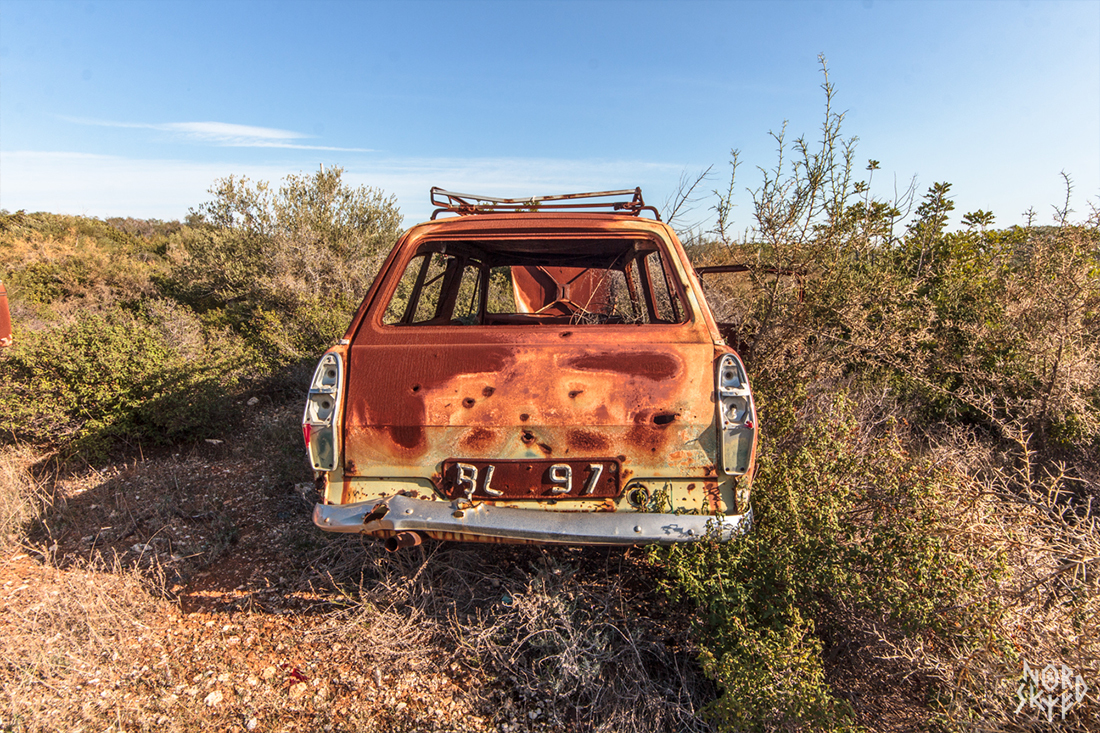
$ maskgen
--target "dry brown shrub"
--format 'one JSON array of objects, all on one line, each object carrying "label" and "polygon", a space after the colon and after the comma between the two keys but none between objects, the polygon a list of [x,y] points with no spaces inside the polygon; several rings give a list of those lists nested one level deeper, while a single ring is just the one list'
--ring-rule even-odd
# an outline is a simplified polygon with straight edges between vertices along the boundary
[{"label": "dry brown shrub", "polygon": [[942,508],[956,528],[951,540],[956,546],[977,548],[995,560],[986,566],[986,593],[997,609],[979,628],[961,629],[955,637],[939,638],[917,635],[898,637],[877,633],[877,654],[913,674],[923,675],[937,683],[941,722],[956,730],[1034,730],[1047,725],[1046,715],[1019,701],[1017,690],[1023,679],[1023,663],[1036,670],[1051,664],[1068,666],[1084,679],[1091,690],[1062,720],[1060,708],[1054,711],[1054,722],[1063,730],[1096,730],[1100,723],[1100,695],[1096,694],[1100,675],[1100,524],[1094,503],[1073,501],[1072,481],[1063,472],[1031,477],[1011,455],[1000,454],[988,439],[972,431],[945,428],[938,443],[929,450],[939,460],[970,477],[964,492]]},{"label": "dry brown shrub", "polygon": [[0,549],[7,550],[19,545],[26,533],[29,524],[40,517],[43,508],[53,504],[53,495],[47,488],[47,484],[32,475],[30,467],[40,460],[41,456],[30,447],[19,445],[0,446]]},{"label": "dry brown shrub", "polygon": [[434,656],[438,664],[465,669],[484,708],[495,711],[494,723],[528,729],[595,731],[711,731],[700,710],[716,693],[695,662],[695,650],[687,639],[689,617],[661,603],[648,576],[656,571],[622,550],[460,545],[427,542],[421,549],[386,555],[377,544],[345,537],[324,549],[324,560],[334,587],[341,588],[348,607],[335,613],[340,624],[325,633],[337,638],[355,637],[380,657]]}]

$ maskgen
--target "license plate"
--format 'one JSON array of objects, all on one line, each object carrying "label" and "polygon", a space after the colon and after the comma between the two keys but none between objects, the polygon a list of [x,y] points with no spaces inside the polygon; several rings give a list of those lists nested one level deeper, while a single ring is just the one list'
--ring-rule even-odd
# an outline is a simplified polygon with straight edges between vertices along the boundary
[{"label": "license plate", "polygon": [[442,491],[450,500],[462,497],[488,500],[503,499],[534,499],[538,500],[561,499],[612,498],[620,495],[620,461],[613,459],[566,461],[538,460],[498,460],[494,461],[449,459],[443,462]]}]

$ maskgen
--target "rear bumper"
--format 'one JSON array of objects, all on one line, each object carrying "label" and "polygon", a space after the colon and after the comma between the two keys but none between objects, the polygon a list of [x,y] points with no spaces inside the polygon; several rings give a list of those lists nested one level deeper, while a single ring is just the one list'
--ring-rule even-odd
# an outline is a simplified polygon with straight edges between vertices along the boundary
[{"label": "rear bumper", "polygon": [[752,522],[751,509],[744,514],[725,517],[624,512],[566,512],[498,507],[483,503],[472,506],[460,506],[459,502],[427,501],[397,495],[382,500],[340,505],[316,504],[312,520],[321,529],[334,532],[378,534],[384,535],[408,531],[452,536],[456,539],[592,545],[627,545],[653,543],[669,544],[698,541],[711,534],[722,541],[727,541],[748,530]]}]

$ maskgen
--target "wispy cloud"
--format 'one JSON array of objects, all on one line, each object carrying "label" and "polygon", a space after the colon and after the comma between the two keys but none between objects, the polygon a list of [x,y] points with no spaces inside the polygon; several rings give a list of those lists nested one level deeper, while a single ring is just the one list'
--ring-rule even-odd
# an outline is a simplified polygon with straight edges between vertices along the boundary
[{"label": "wispy cloud", "polygon": [[[228,162],[134,159],[125,157],[54,151],[0,151],[0,208],[36,210],[97,216],[128,216],[173,219],[184,217],[189,209],[210,198],[208,190],[216,180],[232,174],[276,183],[289,174],[308,174],[315,164],[300,167],[284,164],[247,164]],[[373,158],[341,162],[338,156],[317,156],[326,166],[344,164],[344,178],[349,184],[374,186],[396,196],[407,224],[430,217],[429,187],[436,185],[452,190],[513,197],[642,186],[648,202],[660,206],[674,188],[682,171],[697,166],[627,160],[520,158]]]},{"label": "wispy cloud", "polygon": [[253,147],[344,152],[375,152],[370,149],[327,146],[307,144],[295,141],[312,138],[312,136],[294,131],[222,122],[178,122],[156,123],[124,122],[67,117],[62,117],[67,121],[77,124],[114,128],[145,129],[168,133],[196,143],[227,147]]}]

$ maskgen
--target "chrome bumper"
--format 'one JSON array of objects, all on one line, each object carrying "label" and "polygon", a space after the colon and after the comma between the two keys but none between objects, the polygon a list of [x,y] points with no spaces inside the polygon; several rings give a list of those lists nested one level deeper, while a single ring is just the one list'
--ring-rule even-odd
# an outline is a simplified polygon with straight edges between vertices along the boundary
[{"label": "chrome bumper", "polygon": [[325,531],[352,533],[436,532],[464,536],[472,541],[480,538],[544,543],[598,545],[667,544],[699,541],[711,532],[723,542],[751,528],[752,513],[724,517],[626,512],[567,512],[496,507],[484,503],[470,506],[454,502],[417,500],[398,495],[386,499],[341,505],[315,504],[313,515],[314,524]]}]

